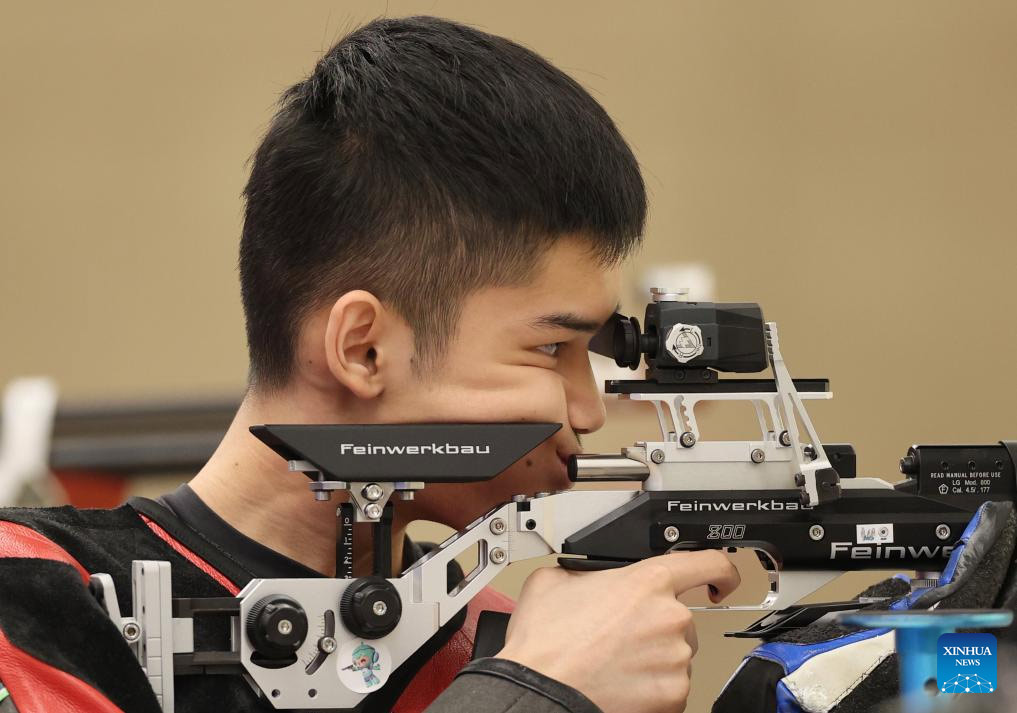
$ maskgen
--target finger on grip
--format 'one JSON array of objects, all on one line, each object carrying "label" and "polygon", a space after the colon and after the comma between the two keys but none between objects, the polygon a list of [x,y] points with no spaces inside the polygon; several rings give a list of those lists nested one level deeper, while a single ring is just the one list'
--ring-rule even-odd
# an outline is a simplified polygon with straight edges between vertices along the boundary
[{"label": "finger on grip", "polygon": [[645,566],[664,566],[669,571],[674,592],[676,596],[699,586],[709,586],[711,600],[720,601],[736,589],[740,583],[740,575],[727,556],[719,550],[673,552],[644,560],[640,565]]}]

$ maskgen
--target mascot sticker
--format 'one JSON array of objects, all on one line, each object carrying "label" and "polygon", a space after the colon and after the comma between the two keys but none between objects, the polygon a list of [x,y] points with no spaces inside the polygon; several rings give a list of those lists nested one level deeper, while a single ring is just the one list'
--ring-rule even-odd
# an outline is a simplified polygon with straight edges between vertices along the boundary
[{"label": "mascot sticker", "polygon": [[354,640],[347,643],[340,649],[338,663],[340,681],[349,689],[358,693],[368,693],[378,689],[385,683],[392,669],[390,656],[386,647],[379,643],[368,643],[361,640]]}]

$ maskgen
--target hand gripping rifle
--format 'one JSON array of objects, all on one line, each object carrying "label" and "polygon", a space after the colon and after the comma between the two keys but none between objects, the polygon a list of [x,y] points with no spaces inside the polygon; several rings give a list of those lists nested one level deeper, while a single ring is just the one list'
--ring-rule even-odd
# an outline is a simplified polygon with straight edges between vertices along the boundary
[{"label": "hand gripping rifle", "polygon": [[[822,443],[803,405],[806,400],[832,398],[827,379],[791,379],[781,354],[776,325],[764,322],[759,305],[687,302],[680,291],[654,290],[643,321],[616,315],[591,342],[590,350],[613,357],[619,365],[635,368],[645,355],[645,379],[607,382],[607,392],[655,404],[661,439],[636,443],[616,455],[574,456],[569,469],[572,481],[636,481],[640,489],[584,490],[518,495],[475,520],[397,576],[391,572],[390,524],[394,501],[411,499],[428,482],[471,482],[489,480],[556,432],[561,424],[268,425],[252,427],[252,433],[288,461],[290,470],[307,474],[315,499],[327,500],[335,490],[349,494],[336,511],[339,527],[335,578],[251,580],[235,597],[174,599],[168,562],[134,561],[131,616],[122,616],[110,576],[93,574],[93,589],[136,653],[166,713],[173,711],[173,676],[239,672],[277,709],[350,709],[384,684],[392,673],[513,561],[557,553],[562,566],[579,570],[614,568],[673,550],[750,548],[769,574],[769,590],[758,606],[706,608],[765,611],[766,615],[737,636],[759,636],[810,623],[827,613],[864,606],[859,601],[803,606],[796,602],[845,571],[868,569],[919,570],[934,580],[975,510],[985,501],[1014,501],[1017,444],[912,446],[901,461],[902,483],[856,477],[852,447]],[[694,410],[703,401],[748,401],[754,406],[760,429],[757,441],[712,441],[702,438]],[[229,616],[233,633],[229,651],[194,650],[194,616]],[[374,523],[374,574],[352,577],[352,523]],[[445,567],[467,550],[479,552],[478,565],[450,590]],[[771,369],[772,378],[718,378],[718,372],[753,373]]]}]

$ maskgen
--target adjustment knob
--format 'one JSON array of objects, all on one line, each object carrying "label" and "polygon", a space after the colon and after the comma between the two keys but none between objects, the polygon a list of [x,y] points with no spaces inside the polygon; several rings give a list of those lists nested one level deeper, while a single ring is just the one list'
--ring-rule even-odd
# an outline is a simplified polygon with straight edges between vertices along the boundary
[{"label": "adjustment knob", "polygon": [[625,317],[620,319],[615,323],[612,343],[615,362],[619,367],[637,368],[641,357],[641,346],[640,341],[641,331],[638,319],[634,317]]},{"label": "adjustment knob", "polygon": [[674,302],[686,300],[690,292],[689,288],[670,288],[654,287],[650,289],[652,301],[656,303],[663,302]]},{"label": "adjustment knob", "polygon": [[401,617],[401,599],[395,587],[387,579],[372,576],[358,579],[350,584],[340,598],[339,612],[342,620],[347,629],[357,636],[367,639],[374,639],[382,637],[394,630]]},{"label": "adjustment knob", "polygon": [[900,460],[900,464],[899,468],[901,473],[908,476],[917,476],[920,471],[918,458],[913,449],[909,449],[908,454]]},{"label": "adjustment knob", "polygon": [[249,611],[246,622],[246,632],[255,651],[263,657],[270,659],[283,659],[292,657],[303,643],[307,634],[308,624],[306,613],[298,603],[290,597],[279,595],[272,595],[259,600]]}]

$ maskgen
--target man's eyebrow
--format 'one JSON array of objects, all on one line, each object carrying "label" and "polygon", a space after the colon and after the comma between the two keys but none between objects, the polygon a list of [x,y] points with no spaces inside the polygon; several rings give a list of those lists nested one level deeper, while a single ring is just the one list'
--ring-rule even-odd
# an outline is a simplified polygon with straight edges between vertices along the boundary
[{"label": "man's eyebrow", "polygon": [[540,316],[531,321],[530,325],[535,328],[561,328],[581,332],[595,333],[604,325],[604,321],[593,320],[571,313],[553,313]]}]

